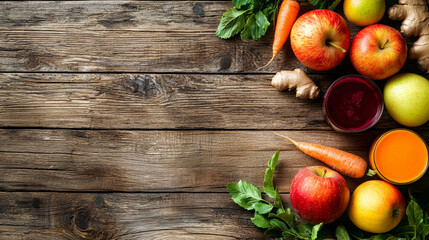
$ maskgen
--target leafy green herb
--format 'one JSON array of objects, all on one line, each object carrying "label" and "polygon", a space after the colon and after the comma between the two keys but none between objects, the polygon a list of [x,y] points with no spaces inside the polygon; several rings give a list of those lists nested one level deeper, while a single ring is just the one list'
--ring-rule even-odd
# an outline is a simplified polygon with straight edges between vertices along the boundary
[{"label": "leafy green herb", "polygon": [[241,38],[244,40],[256,40],[265,34],[272,21],[274,21],[275,15],[279,6],[280,0],[232,0],[234,7],[226,11],[222,16],[216,32],[217,36],[223,39],[227,39],[241,32]]},{"label": "leafy green herb", "polygon": [[226,39],[231,37],[237,34],[238,33],[244,28],[246,19],[246,15],[247,11],[243,10],[244,11],[237,10],[236,8],[232,8],[223,14],[221,21],[216,32],[216,35],[221,38]]},{"label": "leafy green herb", "polygon": [[257,227],[262,228],[270,228],[271,226],[270,221],[267,219],[262,215],[256,212],[253,218],[251,218],[251,220]]},{"label": "leafy green herb", "polygon": [[319,8],[320,9],[325,9],[334,10],[341,1],[342,0],[309,0],[310,4],[312,4],[314,6]]},{"label": "leafy green herb", "polygon": [[237,183],[231,183],[227,185],[228,190],[234,202],[247,210],[255,210],[254,217],[250,219],[259,229],[264,230],[265,235],[278,238],[275,239],[290,240],[300,239],[305,240],[317,240],[323,224],[314,225],[309,223],[301,224],[297,225],[297,219],[289,208],[285,209],[280,197],[278,188],[273,186],[273,176],[275,168],[278,162],[279,154],[278,150],[270,159],[265,174],[263,185],[264,192],[269,197],[275,199],[273,204],[263,199],[260,189],[248,182],[241,180]]},{"label": "leafy green herb", "polygon": [[338,240],[351,240],[351,239],[345,227],[341,225],[336,228],[336,230],[335,235],[337,239]]},{"label": "leafy green herb", "polygon": [[262,203],[264,202],[258,202],[253,205],[253,206],[256,212],[258,212],[260,214],[266,214],[270,213],[274,206],[270,204]]},{"label": "leafy green herb", "polygon": [[279,151],[276,151],[274,155],[270,158],[268,163],[268,167],[265,172],[265,175],[263,185],[263,190],[269,197],[274,198],[275,198],[276,194],[276,192],[274,188],[273,180],[273,176],[275,168],[278,162],[279,155]]},{"label": "leafy green herb", "polygon": [[250,4],[253,1],[251,0],[232,0],[233,5],[238,9],[239,9],[243,6]]},{"label": "leafy green herb", "polygon": [[277,213],[285,212],[285,210],[281,199],[280,196],[278,188],[276,187],[275,191],[275,195],[274,206],[279,209],[278,210]]},{"label": "leafy green herb", "polygon": [[252,184],[243,180],[241,180],[237,183],[231,183],[227,185],[228,190],[232,197],[233,201],[239,205],[247,210],[253,210],[254,208],[254,204],[262,200],[261,192],[259,188],[258,188]]}]

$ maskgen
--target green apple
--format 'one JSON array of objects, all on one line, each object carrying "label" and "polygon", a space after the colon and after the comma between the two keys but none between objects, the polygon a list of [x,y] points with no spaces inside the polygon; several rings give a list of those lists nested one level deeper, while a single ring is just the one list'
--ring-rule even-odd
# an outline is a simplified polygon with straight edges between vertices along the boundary
[{"label": "green apple", "polygon": [[392,118],[401,124],[410,127],[420,126],[429,120],[429,80],[419,75],[412,73],[402,73],[404,74],[399,74],[389,79],[386,83],[384,90],[384,100],[386,108]]},{"label": "green apple", "polygon": [[343,9],[344,7],[344,13],[348,20],[355,25],[360,26],[367,26],[376,23],[381,20],[384,14],[386,6],[385,0],[344,0]]}]

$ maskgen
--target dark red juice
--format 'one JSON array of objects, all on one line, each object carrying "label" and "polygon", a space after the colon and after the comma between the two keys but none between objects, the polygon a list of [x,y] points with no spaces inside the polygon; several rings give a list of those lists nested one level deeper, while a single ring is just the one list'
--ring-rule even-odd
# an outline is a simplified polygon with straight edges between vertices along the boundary
[{"label": "dark red juice", "polygon": [[333,125],[341,130],[350,131],[359,131],[364,130],[374,125],[379,119],[383,110],[383,101],[381,93],[377,86],[372,81],[361,76],[347,76],[338,80],[331,85],[326,94],[324,106],[327,116]]}]

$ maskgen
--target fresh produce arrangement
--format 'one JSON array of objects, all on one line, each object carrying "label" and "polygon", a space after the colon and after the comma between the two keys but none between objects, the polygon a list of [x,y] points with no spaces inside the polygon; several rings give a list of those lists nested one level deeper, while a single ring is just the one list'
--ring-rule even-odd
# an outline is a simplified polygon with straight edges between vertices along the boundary
[{"label": "fresh produce arrangement", "polygon": [[[299,221],[290,208],[284,206],[278,188],[273,183],[273,176],[279,157],[279,150],[269,160],[263,183],[263,191],[271,201],[266,200],[262,195],[261,190],[253,184],[242,180],[237,183],[229,183],[227,187],[233,201],[245,209],[254,212],[254,216],[251,220],[259,230],[263,231],[265,235],[279,240],[294,239],[314,240],[319,239],[356,240],[425,240],[429,235],[429,219],[427,210],[429,206],[429,193],[423,193],[428,196],[417,201],[410,193],[410,199],[407,205],[401,192],[391,184],[380,180],[370,180],[359,185],[351,197],[346,183],[340,174],[325,167],[319,166],[307,167],[298,172],[291,185],[291,204],[302,219],[310,222]],[[338,218],[346,209],[348,204],[348,215],[352,223],[344,221],[339,225],[329,227],[322,221],[331,222]]]},{"label": "fresh produce arrangement", "polygon": [[[234,7],[226,12],[222,17],[216,33],[220,38],[229,38],[240,32],[242,40],[256,40],[265,34],[269,26],[276,23],[275,28],[271,60],[258,70],[269,65],[279,53],[290,35],[290,44],[294,55],[304,67],[317,71],[325,71],[335,68],[348,56],[357,73],[340,77],[329,86],[324,95],[321,112],[327,123],[336,131],[342,133],[353,133],[366,131],[378,122],[385,107],[393,120],[406,127],[418,127],[429,121],[429,80],[415,73],[400,73],[408,58],[415,59],[423,71],[429,73],[429,13],[427,0],[401,0],[387,11],[390,20],[402,20],[401,32],[390,26],[378,23],[386,13],[386,0],[343,0],[344,15],[351,24],[362,27],[352,41],[348,23],[342,16],[333,11],[342,0],[312,0],[306,1],[285,0],[281,1],[233,0]],[[263,192],[253,184],[242,180],[226,185],[234,202],[247,210],[255,210],[254,217],[250,220],[266,235],[281,240],[307,239],[370,240],[424,240],[429,238],[429,193],[425,193],[419,201],[409,193],[408,201],[395,185],[408,185],[421,179],[429,167],[428,145],[418,133],[404,128],[397,128],[388,131],[374,139],[368,151],[368,161],[361,157],[342,150],[318,144],[296,141],[287,136],[275,133],[292,144],[303,153],[322,162],[328,166],[311,166],[301,169],[295,176],[290,184],[290,200],[293,210],[283,205],[278,188],[273,185],[273,176],[279,157],[278,150],[269,160],[263,184]],[[277,91],[296,90],[296,97],[305,100],[318,98],[320,90],[303,69],[281,70],[271,79],[271,84]],[[361,178],[367,175],[375,179],[363,182],[351,193],[347,184],[346,178]],[[300,14],[300,5],[308,3],[319,8]],[[404,37],[419,37],[409,51]],[[386,80],[383,88],[379,87],[382,80]],[[340,225],[337,220],[346,216]]]}]

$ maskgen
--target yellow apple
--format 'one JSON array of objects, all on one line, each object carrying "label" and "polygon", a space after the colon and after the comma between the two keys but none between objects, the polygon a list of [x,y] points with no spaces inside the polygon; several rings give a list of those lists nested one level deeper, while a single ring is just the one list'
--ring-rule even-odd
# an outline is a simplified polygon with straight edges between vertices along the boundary
[{"label": "yellow apple", "polygon": [[401,124],[410,127],[416,127],[423,124],[429,120],[429,80],[419,75],[412,73],[403,73],[394,76],[387,81],[384,88],[384,100],[386,108],[392,118]]},{"label": "yellow apple", "polygon": [[378,180],[372,180],[363,183],[356,188],[352,195],[349,206],[348,213],[351,221],[359,228],[365,231],[373,233],[383,233],[391,230],[399,224],[405,213],[406,209],[406,203],[400,191],[393,185],[384,181]]},{"label": "yellow apple", "polygon": [[343,5],[344,9],[344,13],[348,20],[355,25],[360,26],[367,26],[376,23],[381,20],[384,14],[386,6],[385,5],[385,0],[345,0]]}]

